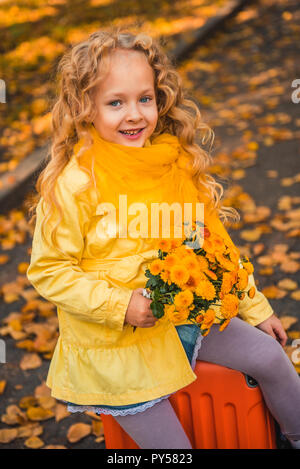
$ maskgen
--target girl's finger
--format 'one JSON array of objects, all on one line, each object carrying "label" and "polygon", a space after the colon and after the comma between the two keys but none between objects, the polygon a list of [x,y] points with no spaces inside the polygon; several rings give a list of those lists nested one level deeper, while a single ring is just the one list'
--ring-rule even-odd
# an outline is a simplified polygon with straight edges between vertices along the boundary
[{"label": "girl's finger", "polygon": [[282,345],[286,345],[285,344],[287,340],[287,336],[283,328],[281,327],[279,327],[275,329],[276,332],[280,342]]},{"label": "girl's finger", "polygon": [[277,336],[274,334],[273,329],[271,326],[267,331],[268,334],[272,336],[275,340],[277,340]]}]

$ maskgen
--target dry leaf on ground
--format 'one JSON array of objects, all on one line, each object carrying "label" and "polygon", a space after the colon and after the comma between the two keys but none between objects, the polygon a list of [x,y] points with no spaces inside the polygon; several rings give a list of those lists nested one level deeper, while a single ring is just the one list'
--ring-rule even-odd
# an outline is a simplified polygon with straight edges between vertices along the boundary
[{"label": "dry leaf on ground", "polygon": [[282,288],[288,290],[294,290],[297,288],[298,284],[294,280],[287,278],[285,278],[281,280],[277,284],[279,288]]},{"label": "dry leaf on ground", "polygon": [[300,301],[300,290],[297,290],[293,292],[290,295],[294,300],[299,301]]},{"label": "dry leaf on ground", "polygon": [[65,446],[61,445],[48,445],[43,448],[44,449],[68,449]]},{"label": "dry leaf on ground", "polygon": [[34,353],[28,353],[23,356],[20,362],[20,367],[22,370],[33,369],[40,367],[42,364],[42,360],[38,354]]},{"label": "dry leaf on ground", "polygon": [[0,429],[0,443],[8,443],[12,441],[16,438],[18,437],[18,430],[15,428],[11,429]]},{"label": "dry leaf on ground", "polygon": [[24,441],[24,445],[29,448],[34,449],[40,448],[45,445],[44,444],[44,443],[39,437],[35,436],[31,436],[33,437],[30,437],[26,440]]},{"label": "dry leaf on ground", "polygon": [[5,390],[6,384],[7,383],[6,380],[1,380],[0,383],[0,394],[3,394],[4,390]]},{"label": "dry leaf on ground", "polygon": [[283,316],[279,318],[285,330],[287,330],[294,324],[298,322],[298,319],[292,316]]},{"label": "dry leaf on ground", "polygon": [[29,407],[31,408],[27,409],[27,415],[29,419],[35,421],[46,420],[53,417],[55,415],[53,411],[49,409],[44,409],[41,407]]},{"label": "dry leaf on ground", "polygon": [[68,431],[67,436],[68,441],[72,443],[77,442],[91,433],[92,429],[91,425],[90,425],[83,423],[76,423],[71,426]]}]

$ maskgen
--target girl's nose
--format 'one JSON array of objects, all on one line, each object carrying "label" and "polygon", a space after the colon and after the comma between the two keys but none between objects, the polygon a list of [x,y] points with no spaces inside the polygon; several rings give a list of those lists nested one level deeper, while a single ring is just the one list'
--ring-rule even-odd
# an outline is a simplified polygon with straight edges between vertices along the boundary
[{"label": "girl's nose", "polygon": [[128,108],[127,116],[126,117],[128,121],[136,121],[142,118],[143,117],[142,114],[139,109],[138,106],[134,105],[132,105],[128,107]]}]

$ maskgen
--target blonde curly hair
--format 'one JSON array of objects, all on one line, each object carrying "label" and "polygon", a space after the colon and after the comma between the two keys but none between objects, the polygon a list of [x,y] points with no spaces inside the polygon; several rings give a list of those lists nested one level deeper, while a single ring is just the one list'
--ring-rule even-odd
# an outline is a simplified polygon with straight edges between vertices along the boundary
[{"label": "blonde curly hair", "polygon": [[[110,52],[116,49],[136,50],[143,52],[154,72],[158,120],[150,140],[163,133],[169,133],[177,136],[182,146],[192,157],[192,176],[195,186],[207,195],[208,199],[223,221],[227,221],[228,217],[239,220],[241,215],[233,208],[219,205],[224,191],[222,185],[215,180],[213,176],[204,170],[212,161],[211,155],[196,143],[194,139],[199,138],[202,145],[209,143],[211,149],[214,139],[214,132],[203,120],[199,109],[192,100],[184,97],[182,80],[160,42],[147,34],[140,32],[135,34],[117,26],[113,26],[107,30],[98,30],[91,34],[88,39],[70,47],[61,58],[58,65],[58,83],[59,95],[52,109],[52,143],[50,148],[49,161],[39,176],[35,186],[37,194],[31,194],[27,201],[27,206],[30,214],[34,212],[29,221],[30,226],[33,227],[36,217],[36,206],[42,196],[49,209],[42,223],[42,231],[55,206],[62,218],[62,209],[55,196],[54,191],[56,180],[71,158],[74,145],[83,137],[85,144],[76,156],[80,156],[93,142],[88,129],[97,115],[93,97],[98,83],[107,69]],[[90,181],[79,193],[91,186],[93,179],[89,170]],[[52,240],[61,219],[60,217],[51,235]],[[86,168],[82,167],[83,171],[88,172]]]}]

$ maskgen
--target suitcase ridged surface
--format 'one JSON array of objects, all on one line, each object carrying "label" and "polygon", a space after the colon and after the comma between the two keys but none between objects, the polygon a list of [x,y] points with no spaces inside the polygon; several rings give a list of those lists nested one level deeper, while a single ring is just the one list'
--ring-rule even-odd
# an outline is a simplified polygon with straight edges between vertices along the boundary
[{"label": "suitcase ridged surface", "polygon": [[[274,419],[265,404],[261,390],[255,381],[251,385],[251,377],[232,369],[203,361],[197,360],[194,372],[197,376],[197,380],[168,397],[194,449],[276,449],[276,439]],[[105,443],[107,449],[139,449],[139,447],[132,439],[120,426],[112,416],[101,414],[104,428]]]}]

